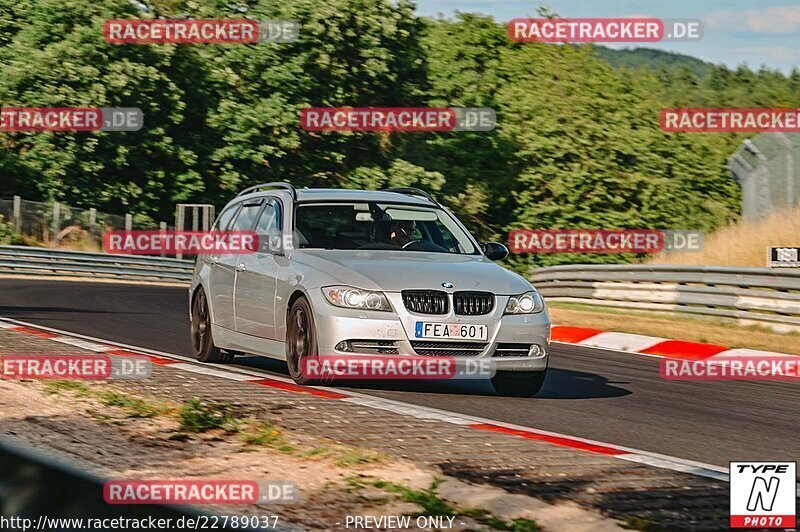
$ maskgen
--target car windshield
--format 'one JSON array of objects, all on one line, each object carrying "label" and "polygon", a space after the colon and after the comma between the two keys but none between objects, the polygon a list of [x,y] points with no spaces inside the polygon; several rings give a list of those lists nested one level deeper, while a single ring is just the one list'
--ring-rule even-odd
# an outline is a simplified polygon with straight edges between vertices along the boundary
[{"label": "car windshield", "polygon": [[477,250],[469,237],[444,209],[412,206],[401,204],[367,202],[337,203],[299,204],[296,210],[294,236],[297,247],[348,250],[360,249],[417,251],[462,254],[478,254]]}]

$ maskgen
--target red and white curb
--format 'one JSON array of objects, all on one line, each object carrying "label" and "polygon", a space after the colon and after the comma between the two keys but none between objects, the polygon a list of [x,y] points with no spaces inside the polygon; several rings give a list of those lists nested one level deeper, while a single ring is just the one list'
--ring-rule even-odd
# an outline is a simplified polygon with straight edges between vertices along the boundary
[{"label": "red and white curb", "polygon": [[558,325],[552,327],[551,336],[551,341],[580,346],[631,353],[661,358],[670,358],[686,360],[703,360],[715,357],[754,357],[797,356],[781,353],[742,348],[730,348],[714,344],[698,343],[626,333],[610,332],[594,329]]},{"label": "red and white curb", "polygon": [[343,401],[369,408],[391,412],[420,419],[438,421],[469,427],[473,429],[508,435],[652,466],[728,482],[727,468],[712,465],[606,443],[463,414],[376,397],[348,390],[344,392],[334,388],[301,386],[287,378],[265,374],[238,367],[215,367],[199,364],[192,358],[128,345],[0,317],[0,328],[31,335],[107,355],[129,357],[145,357],[155,364],[173,369],[279,389],[284,391],[307,394],[326,399]]}]

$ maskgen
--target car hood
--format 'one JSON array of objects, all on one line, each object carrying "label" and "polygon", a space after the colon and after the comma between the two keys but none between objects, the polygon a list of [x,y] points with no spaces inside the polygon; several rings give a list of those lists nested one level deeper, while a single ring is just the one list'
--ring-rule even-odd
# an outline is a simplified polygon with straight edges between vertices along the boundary
[{"label": "car hood", "polygon": [[531,284],[522,277],[507,270],[480,255],[469,255],[400,251],[368,250],[300,250],[293,253],[292,260],[316,270],[314,274],[308,272],[309,276],[323,274],[319,285],[338,284],[350,285],[358,288],[394,292],[409,289],[443,289],[443,283],[451,283],[454,287],[448,290],[475,290],[491,292],[502,295],[510,295],[522,293],[531,289]]}]

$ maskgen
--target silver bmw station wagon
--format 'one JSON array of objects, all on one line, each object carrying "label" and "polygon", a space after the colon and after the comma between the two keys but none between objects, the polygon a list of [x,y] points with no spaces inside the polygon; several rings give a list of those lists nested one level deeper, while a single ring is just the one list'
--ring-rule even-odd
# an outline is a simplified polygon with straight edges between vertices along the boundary
[{"label": "silver bmw station wagon", "polygon": [[375,191],[328,189],[296,189],[288,183],[269,183],[248,188],[223,208],[212,229],[218,231],[254,231],[260,244],[255,253],[206,255],[197,257],[190,292],[191,337],[197,359],[204,362],[224,362],[243,352],[285,360],[293,380],[301,385],[315,383],[304,371],[303,358],[331,354],[371,354],[462,357],[490,360],[497,373],[490,379],[498,394],[531,397],[541,389],[548,365],[550,322],[543,298],[526,279],[492,262],[507,257],[508,249],[500,243],[478,243],[456,217],[424,191],[410,187]]}]

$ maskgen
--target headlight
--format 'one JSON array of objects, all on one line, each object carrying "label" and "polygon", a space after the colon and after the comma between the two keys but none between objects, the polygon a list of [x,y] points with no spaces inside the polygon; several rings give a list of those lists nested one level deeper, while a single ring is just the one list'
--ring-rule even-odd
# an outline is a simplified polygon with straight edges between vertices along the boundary
[{"label": "headlight", "polygon": [[329,286],[322,289],[324,295],[328,302],[335,306],[346,308],[382,311],[391,311],[392,309],[388,301],[383,293],[371,291],[363,290],[347,286]]},{"label": "headlight", "polygon": [[505,309],[504,314],[531,314],[540,312],[544,310],[544,303],[539,293],[535,291],[531,291],[520,295],[510,297]]}]

